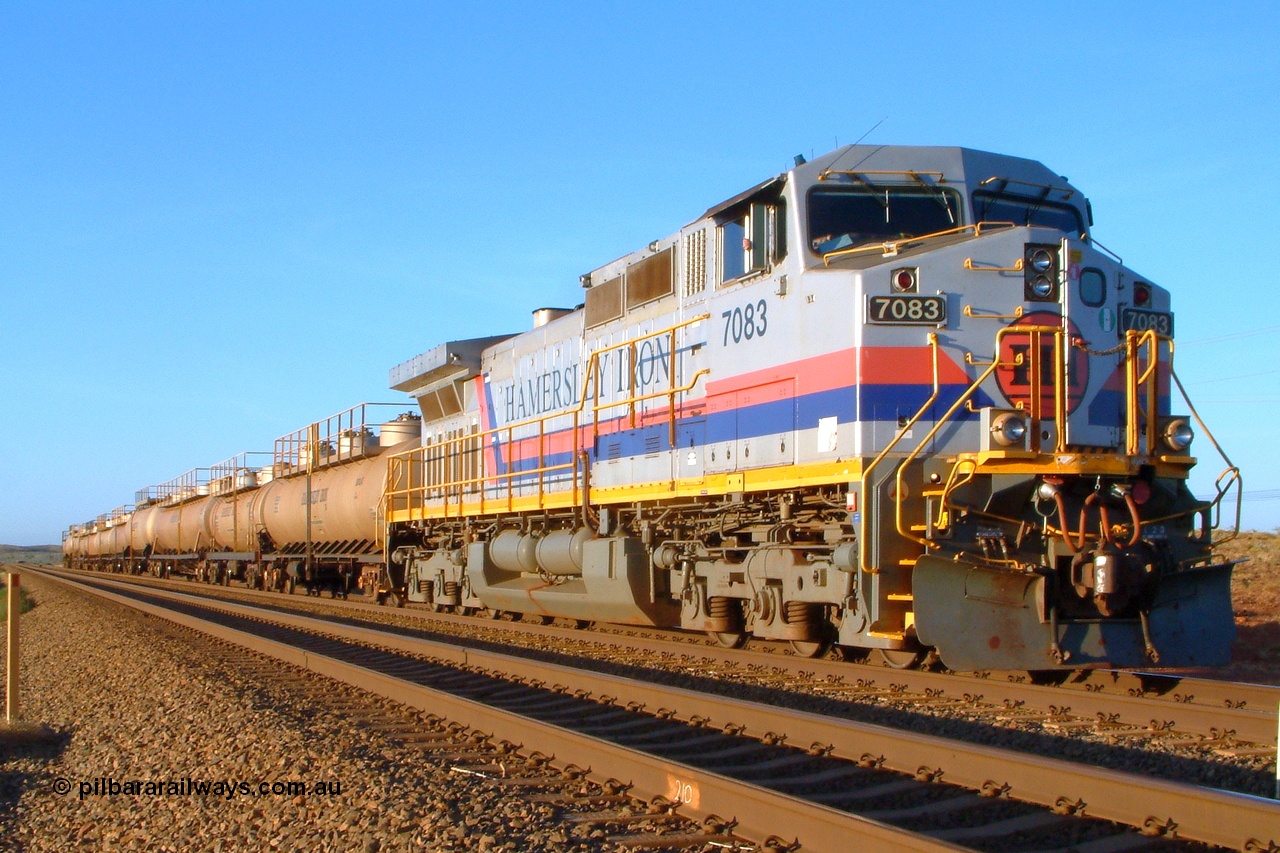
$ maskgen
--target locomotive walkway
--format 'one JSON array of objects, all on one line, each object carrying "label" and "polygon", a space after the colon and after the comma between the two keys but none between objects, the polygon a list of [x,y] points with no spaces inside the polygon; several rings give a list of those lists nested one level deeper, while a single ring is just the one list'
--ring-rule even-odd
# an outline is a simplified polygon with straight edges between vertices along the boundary
[{"label": "locomotive walkway", "polygon": [[[681,813],[707,821],[711,828],[778,847],[790,829],[806,850],[843,849],[856,836],[861,849],[1016,849],[1074,845],[1076,849],[1116,850],[1144,848],[1161,835],[1238,849],[1266,849],[1280,841],[1280,807],[1270,801],[767,706],[634,680],[224,602],[210,603],[189,596],[95,579],[78,583],[103,596],[199,629],[419,708],[428,709],[510,741],[556,755],[556,762],[592,768],[592,777],[628,779],[631,796],[679,801]],[[690,845],[709,840],[693,835]]]}]

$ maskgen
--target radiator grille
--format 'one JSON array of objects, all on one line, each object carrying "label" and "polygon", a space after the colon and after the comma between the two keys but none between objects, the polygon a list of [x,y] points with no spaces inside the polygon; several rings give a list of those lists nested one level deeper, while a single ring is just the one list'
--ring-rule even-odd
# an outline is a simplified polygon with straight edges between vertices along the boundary
[{"label": "radiator grille", "polygon": [[706,287],[706,231],[703,229],[686,234],[683,239],[684,271],[684,278],[683,295],[688,296],[703,292]]}]

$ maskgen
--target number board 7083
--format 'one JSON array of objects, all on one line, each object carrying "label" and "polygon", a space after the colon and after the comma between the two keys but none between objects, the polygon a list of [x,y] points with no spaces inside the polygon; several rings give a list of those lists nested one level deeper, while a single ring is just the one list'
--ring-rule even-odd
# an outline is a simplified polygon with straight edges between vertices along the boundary
[{"label": "number board 7083", "polygon": [[946,323],[947,318],[946,296],[896,295],[881,296],[869,295],[868,299],[867,322],[878,324],[905,324],[934,325]]}]

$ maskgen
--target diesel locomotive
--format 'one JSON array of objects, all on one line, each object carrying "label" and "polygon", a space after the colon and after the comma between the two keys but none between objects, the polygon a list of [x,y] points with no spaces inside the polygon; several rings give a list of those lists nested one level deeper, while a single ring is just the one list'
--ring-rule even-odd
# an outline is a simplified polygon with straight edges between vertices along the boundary
[{"label": "diesel locomotive", "polygon": [[[417,413],[379,427],[349,412],[279,440],[270,465],[231,464],[206,476],[207,494],[189,482],[68,532],[68,563],[137,571],[158,566],[276,586],[334,576],[379,598],[465,612],[657,626],[704,632],[728,647],[756,638],[789,642],[799,654],[876,655],[895,667],[933,659],[955,670],[1221,665],[1234,636],[1229,563],[1214,551],[1240,524],[1221,515],[1225,496],[1241,489],[1240,475],[1201,422],[1174,372],[1174,317],[1169,294],[1092,239],[1090,203],[1065,179],[1031,160],[954,147],[846,146],[777,175],[715,206],[679,230],[581,276],[582,305],[537,310],[528,332],[445,342],[390,370],[390,386],[417,400]],[[1188,489],[1193,443],[1206,445],[1223,464],[1212,497],[1200,500]],[[163,530],[184,524],[187,542]]]}]

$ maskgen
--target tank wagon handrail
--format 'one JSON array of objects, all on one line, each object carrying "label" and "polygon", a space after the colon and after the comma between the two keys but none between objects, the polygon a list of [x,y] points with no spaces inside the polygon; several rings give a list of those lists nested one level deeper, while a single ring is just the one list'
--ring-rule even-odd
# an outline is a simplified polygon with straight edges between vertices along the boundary
[{"label": "tank wagon handrail", "polygon": [[[515,496],[515,479],[537,475],[537,499],[539,507],[543,504],[547,474],[572,471],[572,485],[568,495],[574,507],[584,502],[578,496],[586,493],[587,466],[578,464],[583,450],[583,414],[591,413],[593,441],[599,437],[599,412],[627,406],[629,426],[634,429],[636,404],[661,397],[668,397],[668,421],[670,444],[675,445],[676,413],[675,396],[692,390],[711,371],[706,368],[696,371],[686,384],[676,385],[676,333],[709,318],[710,313],[702,313],[669,326],[594,350],[589,355],[578,405],[573,408],[485,430],[428,441],[424,439],[423,445],[388,457],[388,475],[383,504],[385,517],[398,510],[425,509],[428,493],[439,492],[441,517],[451,517],[450,494],[457,494],[456,513],[462,516],[468,487],[477,487],[480,513],[491,509],[485,485],[506,486],[506,496],[498,498],[510,509]],[[625,398],[600,403],[600,357],[604,354],[625,348],[631,353],[630,390],[634,389],[636,345],[663,336],[670,336],[670,385],[667,389],[647,394],[631,394]],[[507,446],[535,436],[515,436],[516,431],[537,426],[537,454],[535,467],[513,468],[505,473],[487,470],[487,456],[483,451],[490,444],[501,444],[503,440],[493,441],[491,437],[504,435]],[[443,477],[437,482],[428,482],[428,452],[440,454],[439,459],[450,459],[452,449],[465,444],[475,445],[469,450],[462,448],[462,453],[480,452],[478,476]],[[547,465],[546,437],[549,420],[571,417],[572,446],[570,462]],[[412,466],[416,463],[424,467],[421,482],[415,482]],[[399,481],[405,483],[404,488],[394,488]]]},{"label": "tank wagon handrail", "polygon": [[1006,229],[1018,227],[1015,223],[1002,221],[984,221],[931,233],[892,240],[870,243],[859,246],[834,250],[823,255],[824,265],[829,265],[832,259],[857,254],[879,251],[886,257],[896,256],[903,245],[917,243],[941,237],[958,235],[971,230],[975,237],[981,237],[984,228],[997,228]]},{"label": "tank wagon handrail", "polygon": [[[305,466],[316,467],[364,457],[369,453],[363,438],[371,434],[367,413],[369,408],[404,408],[405,403],[383,402],[363,402],[275,439],[273,446],[273,474],[280,476],[289,473],[300,473]],[[357,442],[351,437],[363,439]]]}]

